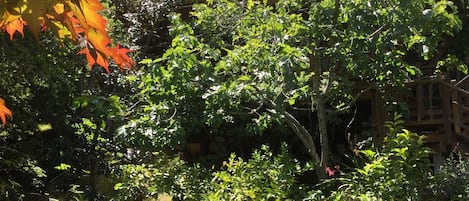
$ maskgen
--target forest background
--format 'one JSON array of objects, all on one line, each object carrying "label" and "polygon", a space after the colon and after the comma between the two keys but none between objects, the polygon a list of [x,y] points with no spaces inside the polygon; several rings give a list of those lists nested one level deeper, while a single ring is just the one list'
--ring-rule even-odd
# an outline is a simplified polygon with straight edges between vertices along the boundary
[{"label": "forest background", "polygon": [[[465,200],[469,195],[469,163],[459,153],[452,153],[437,173],[432,172],[431,149],[425,146],[424,138],[405,129],[406,105],[397,101],[398,95],[408,91],[408,81],[425,76],[437,76],[447,72],[467,73],[469,53],[469,1],[435,1],[429,0],[407,1],[348,1],[334,0],[312,1],[291,0],[279,1],[251,1],[210,0],[203,2],[148,0],[45,0],[41,1],[10,0],[2,2],[1,45],[0,95],[5,100],[0,105],[0,117],[6,124],[0,129],[0,200],[305,200]],[[383,109],[390,121],[380,126],[388,133],[380,139],[374,138],[369,115],[357,107],[361,95],[370,90],[378,92],[384,101]],[[346,134],[352,126],[357,141],[350,145]],[[362,114],[359,120],[353,121],[357,113]]]}]

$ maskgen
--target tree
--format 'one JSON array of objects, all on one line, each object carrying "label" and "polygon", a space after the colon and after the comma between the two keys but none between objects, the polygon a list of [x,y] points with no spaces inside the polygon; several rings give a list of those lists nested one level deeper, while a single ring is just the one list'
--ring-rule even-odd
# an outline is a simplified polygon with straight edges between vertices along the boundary
[{"label": "tree", "polygon": [[189,2],[182,0],[113,0],[109,2],[113,9],[110,9],[114,12],[113,17],[122,23],[116,31],[123,33],[124,37],[118,41],[126,41],[131,44],[132,48],[137,50],[138,56],[142,58],[161,56],[170,45],[171,39],[168,33],[168,28],[169,22],[167,15],[171,12],[189,12],[189,8],[181,8],[180,5]]},{"label": "tree", "polygon": [[[346,111],[361,94],[352,89],[360,83],[366,83],[365,88],[381,91],[404,86],[406,82],[420,75],[419,63],[428,63],[446,58],[434,56],[441,42],[452,36],[461,29],[461,22],[456,14],[454,5],[447,1],[396,1],[378,2],[327,0],[315,2],[289,1],[279,1],[274,6],[265,1],[243,1],[216,0],[194,6],[192,25],[182,22],[176,15],[172,17],[173,26],[170,30],[174,37],[172,45],[161,58],[146,61],[150,73],[143,79],[142,92],[148,108],[156,114],[152,119],[160,123],[160,128],[170,125],[179,125],[188,119],[200,117],[205,119],[203,124],[212,128],[219,128],[247,119],[253,127],[262,130],[275,124],[286,125],[293,131],[303,144],[314,163],[325,168],[330,164],[327,116],[334,113]],[[292,111],[305,106],[318,117],[317,131],[306,129],[304,125]]]},{"label": "tree", "polygon": [[[0,38],[2,57],[0,76],[0,95],[9,95],[4,99],[10,104],[8,109],[0,100],[0,119],[4,122],[14,112],[15,116],[1,132],[0,137],[0,168],[0,200],[33,200],[54,197],[66,191],[94,185],[85,181],[78,182],[78,178],[86,176],[82,170],[91,170],[93,163],[108,168],[103,163],[89,156],[103,153],[103,147],[93,153],[93,148],[100,146],[86,141],[86,135],[76,135],[71,125],[80,121],[82,117],[90,117],[81,113],[79,109],[74,110],[72,106],[73,99],[83,94],[89,95],[104,91],[106,98],[110,91],[118,88],[109,87],[114,81],[116,71],[107,67],[119,65],[121,70],[130,68],[134,63],[127,54],[129,50],[114,44],[109,37],[106,22],[101,15],[102,7],[98,0],[48,1],[12,1],[1,1],[0,17],[0,27],[8,33]],[[114,131],[108,123],[106,129],[110,132]],[[100,75],[105,71],[112,74],[113,78],[109,75]],[[76,55],[77,52],[86,55],[82,58]],[[91,70],[86,69],[85,57]],[[64,165],[70,169],[57,170]],[[92,189],[86,192],[95,193],[97,189]],[[101,110],[102,106],[91,111]],[[92,68],[100,65],[103,68]]]},{"label": "tree", "polygon": [[[24,26],[27,26],[38,42],[39,40],[39,32],[49,28],[53,30],[58,38],[62,40],[72,39],[82,50],[78,52],[85,55],[91,68],[96,64],[102,67],[108,71],[108,58],[112,58],[115,64],[119,65],[123,69],[129,68],[134,65],[134,61],[126,54],[131,51],[118,45],[113,45],[106,31],[106,21],[98,12],[104,9],[98,0],[39,0],[35,1],[21,0],[8,0],[0,3],[2,17],[0,23],[0,28],[4,29],[10,36],[12,40],[16,32],[24,36]],[[12,116],[11,111],[6,108],[2,100],[0,103],[0,117],[3,123],[5,123],[6,118]]]},{"label": "tree", "polygon": [[11,41],[5,33],[0,39],[0,52],[2,52],[2,59],[0,63],[0,94],[8,94],[5,100],[11,104],[11,109],[15,114],[15,118],[9,121],[7,126],[1,129],[0,142],[0,167],[0,182],[3,187],[0,191],[0,200],[19,200],[20,195],[26,195],[26,200],[34,198],[28,198],[32,192],[37,193],[44,190],[49,180],[59,174],[52,168],[63,162],[69,162],[68,158],[79,158],[71,156],[77,153],[71,145],[77,148],[80,143],[74,135],[69,123],[74,118],[71,105],[72,99],[81,91],[80,80],[87,80],[85,63],[84,59],[76,56],[76,50],[72,44],[62,45],[50,32],[41,36],[41,46],[38,46],[33,36],[26,30],[27,38]]}]

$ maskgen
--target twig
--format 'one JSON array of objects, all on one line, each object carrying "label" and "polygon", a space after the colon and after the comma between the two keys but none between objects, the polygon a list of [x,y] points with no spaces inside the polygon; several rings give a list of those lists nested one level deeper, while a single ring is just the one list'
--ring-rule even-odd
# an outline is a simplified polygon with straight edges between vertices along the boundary
[{"label": "twig", "polygon": [[380,27],[375,31],[367,37],[367,39],[371,39],[372,38],[377,34],[382,31],[383,28],[384,30],[385,25],[383,25]]}]

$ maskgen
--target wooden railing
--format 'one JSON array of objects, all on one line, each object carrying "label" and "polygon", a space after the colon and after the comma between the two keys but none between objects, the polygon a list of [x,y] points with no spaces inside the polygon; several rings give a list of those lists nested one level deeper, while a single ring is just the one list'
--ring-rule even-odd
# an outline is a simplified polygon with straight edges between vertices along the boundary
[{"label": "wooden railing", "polygon": [[407,125],[420,133],[425,134],[429,137],[427,141],[434,142],[439,142],[443,144],[452,143],[455,135],[469,139],[469,76],[467,76],[458,81],[454,80],[450,81],[445,79],[433,77],[413,81],[412,84],[413,89],[412,94],[407,100],[410,112],[409,119]]},{"label": "wooden railing", "polygon": [[452,117],[451,122],[454,128],[454,134],[461,135],[469,139],[469,81],[469,76],[467,76],[461,80],[457,82],[453,80],[453,85],[449,86],[452,91],[451,95],[452,113]]}]

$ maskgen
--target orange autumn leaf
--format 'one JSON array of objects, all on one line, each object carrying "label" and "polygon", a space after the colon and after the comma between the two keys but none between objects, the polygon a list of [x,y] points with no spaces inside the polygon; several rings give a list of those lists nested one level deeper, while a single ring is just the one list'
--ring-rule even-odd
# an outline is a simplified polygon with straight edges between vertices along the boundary
[{"label": "orange autumn leaf", "polygon": [[107,59],[99,52],[92,48],[90,48],[86,47],[77,54],[84,54],[90,66],[91,69],[95,63],[101,66],[108,72],[109,72],[108,63]]},{"label": "orange autumn leaf", "polygon": [[[122,68],[131,68],[135,63],[128,55],[123,55],[121,50],[118,54],[115,48],[110,47],[111,41],[105,29],[106,21],[98,12],[105,8],[100,4],[98,0],[78,0],[76,5],[74,2],[68,1],[67,4],[72,12],[68,13],[68,26],[72,31],[73,38],[78,38],[81,47],[87,47],[80,52],[80,54],[85,54],[91,68],[95,63],[101,66],[108,72],[108,63],[107,58],[110,57],[114,59],[114,62]],[[126,50],[126,54],[131,51],[120,47],[116,49]],[[84,36],[84,41],[80,39]],[[85,35],[81,35],[82,32]],[[115,53],[111,53],[112,50]]]},{"label": "orange autumn leaf", "polygon": [[87,25],[100,31],[106,33],[106,21],[98,12],[104,9],[104,8],[100,3],[98,0],[81,0],[80,2],[82,6],[82,11],[84,18],[85,16],[86,23]]},{"label": "orange autumn leaf", "polygon": [[20,18],[27,7],[27,2],[24,1],[26,0],[11,0],[6,2],[7,5],[4,10],[1,22],[1,26],[3,26],[7,24]]},{"label": "orange autumn leaf", "polygon": [[0,98],[0,118],[2,122],[3,126],[4,125],[6,124],[6,120],[7,118],[11,118],[12,117],[12,113],[5,105],[5,104],[4,100]]},{"label": "orange autumn leaf", "polygon": [[105,55],[108,56],[109,56],[109,50],[108,45],[110,42],[110,40],[107,34],[108,33],[102,32],[100,30],[93,29],[89,29],[86,33],[86,38],[89,43],[93,46],[93,48]]},{"label": "orange autumn leaf", "polygon": [[130,52],[132,51],[126,48],[122,48],[118,45],[114,46],[116,47],[110,48],[111,57],[113,58],[115,64],[116,64],[122,69],[130,69],[131,67],[135,65],[135,63],[128,55],[129,51]]},{"label": "orange autumn leaf", "polygon": [[25,24],[26,24],[21,18],[15,19],[17,20],[12,21],[6,25],[4,27],[7,32],[10,36],[10,40],[12,40],[15,32],[18,31],[24,38],[24,34],[23,29]]},{"label": "orange autumn leaf", "polygon": [[98,12],[104,9],[104,8],[100,3],[98,0],[79,0],[77,1],[67,1],[68,6],[70,7],[71,11],[73,11],[75,17],[79,20],[81,25],[86,29],[93,28],[98,29],[104,32],[105,32],[106,25],[106,21]]},{"label": "orange autumn leaf", "polygon": [[3,27],[4,26],[11,22],[16,20],[22,17],[20,16],[22,15],[18,15],[10,14],[10,12],[6,11],[4,11],[0,25],[1,26]]},{"label": "orange autumn leaf", "polygon": [[22,15],[22,19],[28,22],[28,26],[27,26],[38,42],[39,40],[39,34],[42,29],[44,29],[45,25],[45,11],[49,8],[47,7],[51,0],[35,0],[33,1],[28,1],[28,4],[26,9],[23,13]]},{"label": "orange autumn leaf", "polygon": [[[24,37],[23,26],[27,26],[35,38],[39,41],[39,33],[47,28],[52,29],[61,41],[68,39],[72,40],[84,49],[77,53],[85,55],[90,67],[97,65],[101,66],[109,73],[109,59],[113,59],[115,64],[122,69],[129,69],[136,64],[128,55],[131,50],[121,47],[110,39],[106,29],[106,19],[98,13],[104,9],[103,5],[97,0],[0,0],[0,30],[6,31],[12,40],[17,31]],[[11,118],[11,111],[4,106],[3,100],[0,101],[0,118],[4,124],[9,116]]]},{"label": "orange autumn leaf", "polygon": [[3,9],[3,15],[0,21],[0,27],[7,31],[11,39],[17,31],[23,35],[23,28],[26,24],[38,41],[39,39],[39,32],[47,27],[54,30],[59,39],[63,40],[67,38],[74,40],[80,46],[84,48],[79,54],[85,54],[90,66],[96,64],[108,70],[109,59],[112,58],[117,65],[121,68],[131,68],[135,63],[127,54],[130,50],[120,47],[112,43],[106,30],[106,20],[99,12],[105,9],[99,0],[5,0],[0,2],[0,9]]},{"label": "orange autumn leaf", "polygon": [[78,36],[78,34],[83,33],[85,30],[80,23],[80,21],[75,17],[73,11],[72,13],[71,11],[64,14],[64,18],[63,25],[65,25],[72,34],[72,37],[76,39]]}]

